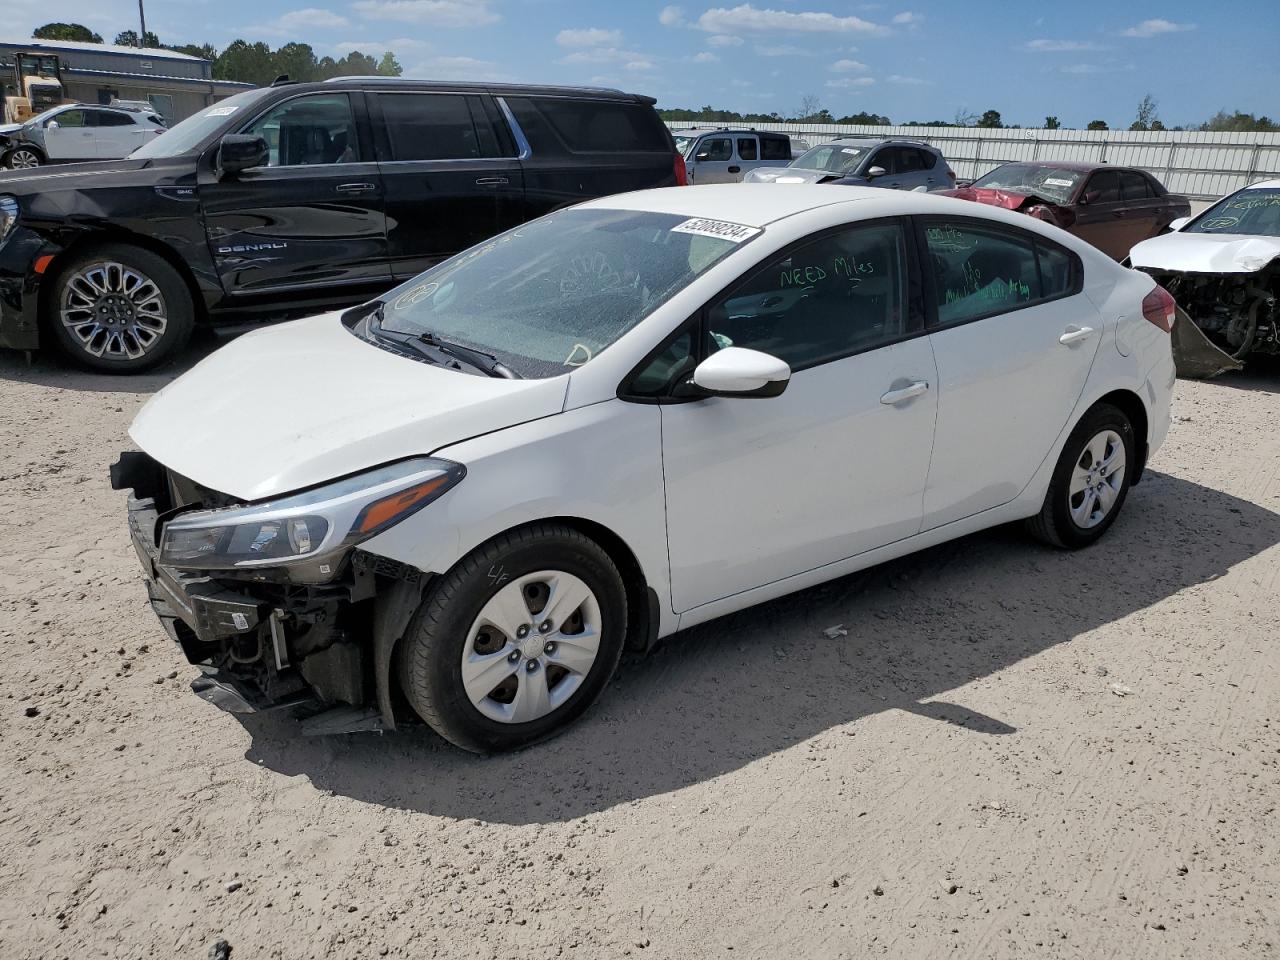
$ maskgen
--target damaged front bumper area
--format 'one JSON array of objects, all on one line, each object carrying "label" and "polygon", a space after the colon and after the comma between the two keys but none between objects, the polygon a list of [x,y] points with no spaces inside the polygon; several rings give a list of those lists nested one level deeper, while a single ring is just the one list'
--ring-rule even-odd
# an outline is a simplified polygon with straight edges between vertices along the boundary
[{"label": "damaged front bumper area", "polygon": [[[230,506],[231,498],[203,488],[166,469],[144,453],[127,452],[111,468],[112,488],[129,490],[128,519],[130,535],[142,568],[151,606],[171,639],[202,672],[191,687],[201,698],[231,713],[254,713],[293,708],[294,714],[327,718],[316,733],[395,728],[395,711],[388,681],[391,654],[421,596],[428,576],[410,567],[352,549],[333,563],[330,577],[322,583],[296,582],[289,569],[258,567],[247,570],[190,571],[162,563],[161,546],[165,524],[188,511]],[[345,721],[334,726],[334,714],[343,714]]]}]

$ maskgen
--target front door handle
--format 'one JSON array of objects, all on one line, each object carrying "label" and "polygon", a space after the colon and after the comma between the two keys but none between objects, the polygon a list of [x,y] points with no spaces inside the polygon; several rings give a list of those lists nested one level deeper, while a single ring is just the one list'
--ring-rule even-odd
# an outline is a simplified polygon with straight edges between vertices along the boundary
[{"label": "front door handle", "polygon": [[1094,330],[1089,327],[1070,327],[1059,337],[1059,342],[1064,345],[1070,345],[1088,338],[1093,334]]},{"label": "front door handle", "polygon": [[903,388],[891,390],[882,395],[880,402],[887,405],[896,405],[904,403],[927,392],[929,388],[928,381],[916,381]]},{"label": "front door handle", "polygon": [[346,183],[335,186],[335,192],[345,194],[355,194],[371,192],[375,189],[375,185],[371,183]]},{"label": "front door handle", "polygon": [[500,186],[509,184],[509,179],[505,177],[484,177],[476,180],[475,184],[479,186]]}]

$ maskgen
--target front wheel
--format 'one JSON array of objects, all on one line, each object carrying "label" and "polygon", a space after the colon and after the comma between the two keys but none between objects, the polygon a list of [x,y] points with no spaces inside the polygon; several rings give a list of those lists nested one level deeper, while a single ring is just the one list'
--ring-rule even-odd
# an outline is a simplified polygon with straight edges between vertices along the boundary
[{"label": "front wheel", "polygon": [[1028,521],[1030,532],[1039,539],[1058,547],[1076,549],[1090,545],[1101,537],[1118,516],[1126,498],[1136,462],[1134,432],[1128,417],[1119,409],[1108,404],[1099,404],[1089,410],[1069,436],[1056,466],[1040,513]]},{"label": "front wheel", "polygon": [[623,649],[627,622],[626,593],[616,566],[600,546],[573,528],[545,522],[493,538],[460,561],[427,595],[401,648],[399,676],[402,689],[416,712],[439,734],[459,747],[479,753],[516,748],[547,738],[571,723],[596,699],[613,674]]},{"label": "front wheel", "polygon": [[35,148],[25,147],[18,147],[11,152],[8,158],[8,166],[12,169],[32,169],[40,166],[44,161],[43,157]]}]

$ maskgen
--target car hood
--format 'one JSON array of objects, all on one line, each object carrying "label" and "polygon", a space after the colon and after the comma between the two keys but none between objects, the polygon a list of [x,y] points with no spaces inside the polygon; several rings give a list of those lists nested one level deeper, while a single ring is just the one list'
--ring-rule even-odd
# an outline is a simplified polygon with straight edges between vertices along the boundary
[{"label": "car hood", "polygon": [[819,183],[827,180],[842,179],[840,175],[820,170],[812,170],[793,167],[760,167],[750,170],[744,178],[744,182],[776,183]]},{"label": "car hood", "polygon": [[124,159],[111,161],[86,160],[68,164],[52,164],[32,169],[12,170],[0,170],[0,184],[7,193],[17,191],[36,194],[55,189],[72,189],[121,182],[119,175],[146,168],[151,165],[153,161]]},{"label": "car hood", "polygon": [[561,412],[565,400],[568,376],[539,380],[505,380],[459,372],[396,355],[351,334],[337,312],[255,331],[221,348],[156,394],[138,414],[128,432],[137,445],[160,463],[199,484],[225,494],[251,501],[294,491],[406,457],[428,454],[462,440]]},{"label": "car hood", "polygon": [[15,123],[9,124],[0,124],[0,135],[12,133],[22,128],[22,124]]},{"label": "car hood", "polygon": [[1017,210],[1028,200],[1033,198],[1031,194],[1019,193],[997,188],[963,187],[959,188],[936,191],[936,195],[954,197],[960,199],[987,204],[1011,210]]},{"label": "car hood", "polygon": [[1251,273],[1259,271],[1280,256],[1280,238],[1263,236],[1174,232],[1149,239],[1134,246],[1130,253],[1130,261],[1134,267],[1187,272],[1216,273]]}]

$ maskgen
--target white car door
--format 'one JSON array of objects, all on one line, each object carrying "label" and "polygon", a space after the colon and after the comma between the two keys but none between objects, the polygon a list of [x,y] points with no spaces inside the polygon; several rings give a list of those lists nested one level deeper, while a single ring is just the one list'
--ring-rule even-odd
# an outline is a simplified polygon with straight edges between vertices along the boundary
[{"label": "white car door", "polygon": [[65,161],[95,159],[97,155],[94,129],[88,125],[87,111],[82,109],[63,110],[44,122],[44,136],[46,151],[51,160]]},{"label": "white car door", "polygon": [[675,380],[686,381],[696,361],[688,352],[701,343],[699,356],[730,345],[759,349],[785,360],[794,371],[785,393],[770,399],[711,397],[662,404],[662,438],[673,605],[677,613],[827,564],[915,534],[919,529],[936,412],[935,368],[920,309],[911,296],[908,226],[897,220],[850,226],[812,238],[773,258],[712,304],[654,361]]},{"label": "white car door", "polygon": [[1015,228],[964,218],[922,218],[920,223],[932,268],[931,339],[938,369],[938,419],[929,478],[924,497],[924,530],[1010,502],[1023,490],[1054,444],[1083,390],[1102,337],[1102,319],[1082,290],[1082,263],[1071,251]]}]

